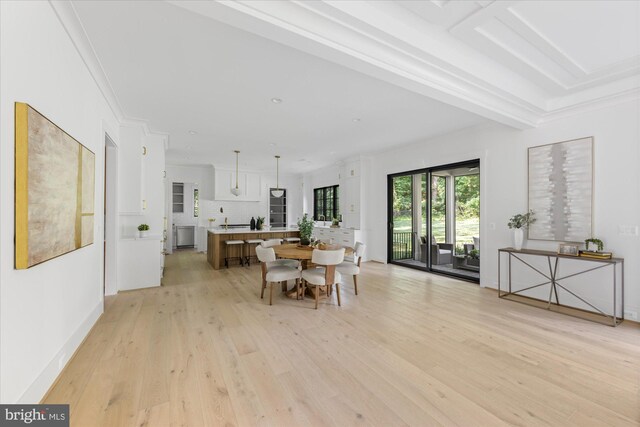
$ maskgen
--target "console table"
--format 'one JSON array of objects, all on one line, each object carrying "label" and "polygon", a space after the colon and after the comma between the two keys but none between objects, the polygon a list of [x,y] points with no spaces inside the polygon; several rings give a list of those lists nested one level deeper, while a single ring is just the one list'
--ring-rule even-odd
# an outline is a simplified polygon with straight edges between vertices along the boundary
[{"label": "console table", "polygon": [[[607,323],[615,327],[624,320],[624,258],[599,259],[562,255],[549,251],[525,249],[517,250],[513,248],[500,248],[498,252],[498,298],[504,298],[550,284],[549,295],[546,308],[550,309],[551,305],[566,307],[591,313],[598,314],[606,319]],[[603,269],[611,266],[612,274],[613,315],[609,315],[579,295],[563,286],[560,282],[569,278],[587,274],[596,270]],[[514,259],[525,265],[545,278],[545,282],[517,290],[512,290],[512,263]],[[561,277],[557,275],[559,262],[563,259],[569,259],[585,263],[585,269],[581,271]],[[558,287],[562,289],[592,308],[594,312],[560,304],[557,291]],[[525,256],[547,257],[549,271],[546,273],[535,267],[525,260]],[[508,254],[508,290],[501,290],[501,259],[503,254]],[[617,295],[617,286],[620,282],[620,295],[621,299],[620,316],[618,316]],[[520,295],[522,297],[543,301],[539,299]],[[620,269],[620,277],[617,276]]]}]

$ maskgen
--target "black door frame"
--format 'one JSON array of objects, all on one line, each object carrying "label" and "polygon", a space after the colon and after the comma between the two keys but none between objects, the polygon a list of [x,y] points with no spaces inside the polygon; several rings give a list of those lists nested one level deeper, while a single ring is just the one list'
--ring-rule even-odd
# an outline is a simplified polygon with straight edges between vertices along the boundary
[{"label": "black door frame", "polygon": [[[477,164],[479,169],[479,175],[482,170],[480,159],[474,159],[465,161],[425,168],[418,169],[390,174],[387,175],[387,263],[398,265],[405,267],[464,280],[479,284],[479,279],[474,279],[467,276],[435,270],[431,266],[431,251],[427,249],[427,262],[425,266],[413,265],[392,260],[393,226],[393,179],[397,177],[406,176],[411,176],[417,174],[427,174],[427,182],[430,186],[432,172],[440,170],[468,166]],[[429,232],[429,237],[432,233],[431,214],[431,198],[430,191],[427,191],[427,220]],[[411,252],[415,254],[415,247]],[[413,190],[413,180],[412,182],[412,192]],[[414,208],[412,203],[412,213]]]}]

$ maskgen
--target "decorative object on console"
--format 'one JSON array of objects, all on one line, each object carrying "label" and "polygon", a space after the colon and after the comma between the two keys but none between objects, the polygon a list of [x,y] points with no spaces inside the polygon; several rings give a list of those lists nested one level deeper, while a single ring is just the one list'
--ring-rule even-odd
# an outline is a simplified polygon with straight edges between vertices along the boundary
[{"label": "decorative object on console", "polygon": [[275,156],[277,165],[276,174],[276,189],[271,190],[271,195],[276,198],[279,198],[283,196],[284,192],[279,186],[279,161],[280,157],[281,156],[277,155]]},{"label": "decorative object on console", "polygon": [[523,245],[524,237],[523,228],[527,228],[532,224],[536,222],[535,213],[531,210],[524,214],[517,214],[511,217],[508,223],[508,227],[511,229],[514,229],[514,248],[517,250],[521,250]]},{"label": "decorative object on console", "polygon": [[25,269],[93,243],[94,235],[95,154],[26,103],[15,103],[15,269]]},{"label": "decorative object on console", "polygon": [[585,243],[586,251],[595,252],[599,252],[603,251],[604,247],[602,240],[595,238],[590,238],[585,240]]},{"label": "decorative object on console", "polygon": [[254,217],[252,217],[250,221],[250,230],[255,230],[256,228],[256,221]]},{"label": "decorative object on console", "polygon": [[309,218],[308,214],[305,213],[303,217],[299,219],[297,223],[300,234],[300,245],[309,245],[314,226],[314,222],[312,218]]},{"label": "decorative object on console", "polygon": [[264,225],[265,217],[262,217],[258,216],[255,224],[255,228],[258,230],[262,230]]},{"label": "decorative object on console", "polygon": [[592,233],[592,199],[593,177],[593,137],[584,138],[529,148],[528,153],[529,192],[528,197],[529,208],[536,212],[539,221],[528,230],[528,239],[576,242],[581,242],[590,237]]},{"label": "decorative object on console", "polygon": [[239,178],[238,180],[238,158],[240,151],[236,150],[233,151],[236,153],[236,183],[235,188],[232,188],[230,192],[236,196],[238,196],[242,193],[241,192],[238,185]]},{"label": "decorative object on console", "polygon": [[562,255],[575,256],[579,256],[579,245],[575,244],[560,244],[558,250],[558,254]]},{"label": "decorative object on console", "polygon": [[150,229],[149,225],[145,224],[140,224],[137,228],[139,232],[139,237],[142,238],[146,237],[147,234],[149,229]]}]

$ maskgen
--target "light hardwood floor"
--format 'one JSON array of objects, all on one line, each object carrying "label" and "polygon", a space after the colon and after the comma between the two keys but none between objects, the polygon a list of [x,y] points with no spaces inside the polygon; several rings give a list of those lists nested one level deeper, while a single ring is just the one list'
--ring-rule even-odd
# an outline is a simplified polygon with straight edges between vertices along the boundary
[{"label": "light hardwood floor", "polygon": [[364,263],[356,297],[349,279],[342,288],[342,308],[333,300],[323,301],[316,312],[312,300],[294,301],[277,292],[272,306],[260,298],[259,266],[212,271],[202,254],[181,252],[168,256],[164,287],[121,293],[108,307],[44,401],[50,403],[70,403],[72,426],[230,426],[271,425],[275,426],[330,425],[422,426],[441,425],[476,426],[638,426],[640,422],[640,328],[629,322],[613,328],[499,299],[495,291],[405,268],[372,263]]}]

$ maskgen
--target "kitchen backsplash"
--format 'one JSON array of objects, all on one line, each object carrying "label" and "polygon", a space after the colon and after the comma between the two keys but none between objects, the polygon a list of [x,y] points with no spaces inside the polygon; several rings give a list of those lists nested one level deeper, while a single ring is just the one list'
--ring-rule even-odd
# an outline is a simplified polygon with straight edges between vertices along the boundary
[{"label": "kitchen backsplash", "polygon": [[[268,202],[230,202],[206,200],[200,199],[199,226],[209,227],[208,219],[212,218],[216,219],[212,226],[218,226],[224,223],[224,217],[228,218],[228,224],[249,224],[251,217],[257,218],[258,215],[267,218],[268,214],[267,210],[268,206]],[[220,213],[220,208],[223,208],[224,213]]]}]

